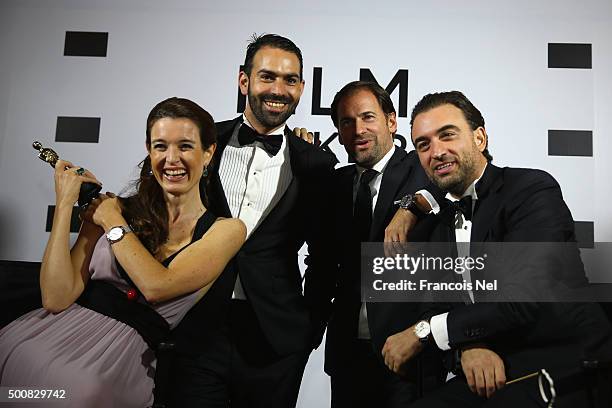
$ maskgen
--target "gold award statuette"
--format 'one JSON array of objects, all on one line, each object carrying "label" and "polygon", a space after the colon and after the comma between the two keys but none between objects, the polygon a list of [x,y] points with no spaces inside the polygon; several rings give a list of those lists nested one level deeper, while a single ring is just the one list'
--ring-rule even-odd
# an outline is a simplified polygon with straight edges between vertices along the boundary
[{"label": "gold award statuette", "polygon": [[38,141],[34,141],[32,145],[34,149],[39,150],[38,156],[40,159],[50,164],[54,169],[56,163],[59,158],[58,154],[54,150],[50,148],[43,148],[42,144]]},{"label": "gold award statuette", "polygon": [[[89,182],[85,182],[81,185],[78,203],[80,208],[85,209],[94,198],[98,197],[101,187],[100,185]],[[52,149],[43,147],[39,141],[34,141],[32,145],[34,149],[38,151],[38,158],[48,163],[54,168],[59,158],[58,154]]]}]

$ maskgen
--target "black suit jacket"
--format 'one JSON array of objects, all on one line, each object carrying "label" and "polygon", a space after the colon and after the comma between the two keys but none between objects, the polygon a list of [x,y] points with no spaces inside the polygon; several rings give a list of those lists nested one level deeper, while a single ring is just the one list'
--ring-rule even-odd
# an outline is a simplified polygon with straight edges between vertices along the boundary
[{"label": "black suit jacket", "polygon": [[[326,281],[333,273],[335,267],[329,254],[331,250],[329,228],[329,200],[335,157],[292,135],[286,130],[293,179],[281,199],[260,224],[201,301],[189,313],[176,331],[182,332],[181,338],[187,349],[195,352],[205,347],[226,316],[237,275],[239,275],[248,300],[253,308],[264,334],[276,353],[283,355],[311,349],[320,343],[329,312],[331,295],[323,293],[330,288]],[[223,153],[236,126],[242,124],[242,116],[232,120],[217,123],[218,139],[210,180],[208,206],[216,215],[223,217],[232,217],[218,172]],[[305,273],[304,293],[298,262],[298,252],[305,241],[308,245],[307,269]]]},{"label": "black suit jacket", "polygon": [[[542,368],[578,366],[578,360],[590,355],[607,354],[610,350],[610,326],[598,305],[582,303],[480,303],[473,304],[458,304],[448,305],[447,326],[451,348],[460,348],[471,343],[484,343],[504,359],[509,380]],[[477,242],[575,242],[574,223],[571,214],[564,201],[558,183],[546,172],[531,169],[501,168],[488,164],[483,176],[476,186],[477,195],[472,222],[471,241],[473,249]],[[454,229],[444,222],[440,222],[432,235],[432,241],[453,242],[455,238]]]},{"label": "black suit jacket", "polygon": [[[339,270],[337,278],[333,311],[328,327],[326,342],[325,371],[332,375],[337,369],[347,366],[347,362],[351,357],[351,349],[346,346],[356,339],[361,300],[360,271],[360,243],[353,219],[353,187],[357,169],[354,164],[336,170],[335,227],[338,235],[336,242]],[[381,243],[384,239],[384,231],[398,208],[394,203],[406,194],[415,192],[427,184],[427,178],[414,151],[408,152],[395,146],[395,151],[388,163],[382,177],[380,189],[373,215],[369,241]],[[380,354],[387,337],[411,326],[418,317],[418,303],[367,303],[367,310],[371,339],[376,353]],[[418,241],[420,237],[410,237]]]}]

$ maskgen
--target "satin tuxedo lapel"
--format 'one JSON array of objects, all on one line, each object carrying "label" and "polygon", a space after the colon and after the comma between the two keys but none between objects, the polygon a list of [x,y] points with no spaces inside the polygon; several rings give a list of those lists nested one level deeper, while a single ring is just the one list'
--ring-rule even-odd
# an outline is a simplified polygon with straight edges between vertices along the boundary
[{"label": "satin tuxedo lapel", "polygon": [[[269,219],[273,223],[278,221],[277,214],[283,220],[287,211],[294,206],[295,201],[298,197],[299,189],[301,184],[297,172],[305,173],[298,159],[303,151],[298,147],[294,146],[293,139],[297,139],[297,137],[293,136],[288,127],[285,127],[284,132],[288,145],[290,156],[290,164],[293,176],[289,184],[279,200],[276,204],[264,217],[257,228],[253,233],[251,237],[248,241],[256,240],[258,233]],[[280,215],[281,213],[285,215]]]},{"label": "satin tuxedo lapel", "polygon": [[490,241],[489,237],[494,221],[498,218],[496,214],[499,209],[500,200],[502,199],[500,191],[503,186],[503,173],[502,169],[489,163],[486,168],[481,180],[476,184],[476,190],[478,197],[476,201],[472,221],[471,242],[481,242]]}]

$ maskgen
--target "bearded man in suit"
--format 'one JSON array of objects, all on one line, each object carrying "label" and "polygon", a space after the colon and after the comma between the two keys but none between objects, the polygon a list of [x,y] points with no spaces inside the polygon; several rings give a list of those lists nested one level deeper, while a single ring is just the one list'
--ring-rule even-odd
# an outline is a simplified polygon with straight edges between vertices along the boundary
[{"label": "bearded man in suit", "polygon": [[[595,356],[610,356],[611,326],[596,303],[511,302],[482,302],[471,292],[466,303],[449,304],[446,312],[424,314],[424,319],[402,333],[401,338],[387,350],[385,361],[390,368],[394,369],[419,353],[428,343],[461,361],[457,375],[433,394],[417,402],[414,407],[520,407],[544,406],[537,387],[537,377],[505,386],[506,382],[545,369],[566,373],[579,368],[580,360]],[[447,193],[445,202],[434,206],[438,222],[431,235],[431,241],[468,243],[507,242],[575,242],[573,218],[563,199],[559,185],[548,173],[538,170],[494,166],[488,150],[488,138],[482,114],[461,92],[454,91],[426,95],[415,107],[411,117],[411,137],[422,166],[429,177],[439,188]],[[585,377],[579,377],[568,390],[559,387],[555,407],[588,406]],[[457,243],[457,252],[461,253],[461,246]]]},{"label": "bearded man in suit", "polygon": [[[238,79],[241,93],[248,98],[244,114],[232,120],[217,123],[218,138],[210,182],[210,209],[219,216],[240,218],[247,225],[247,239],[241,250],[202,300],[188,314],[176,331],[177,355],[173,379],[174,402],[178,406],[289,408],[295,406],[303,372],[310,353],[321,341],[330,307],[328,276],[334,275],[335,264],[329,254],[331,250],[327,204],[332,172],[336,161],[334,156],[291,134],[286,125],[287,119],[294,113],[304,89],[302,53],[291,40],[274,33],[253,38],[247,49],[244,65]],[[298,252],[305,241],[308,245],[304,289],[298,263]]]}]

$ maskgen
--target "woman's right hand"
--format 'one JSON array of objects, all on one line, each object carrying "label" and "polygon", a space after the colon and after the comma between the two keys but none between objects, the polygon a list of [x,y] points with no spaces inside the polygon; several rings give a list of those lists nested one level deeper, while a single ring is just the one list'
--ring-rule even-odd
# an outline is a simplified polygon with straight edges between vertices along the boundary
[{"label": "woman's right hand", "polygon": [[81,218],[85,221],[89,222],[98,226],[105,230],[111,226],[122,225],[126,223],[122,213],[121,205],[116,195],[110,192],[106,192],[93,199],[86,209],[86,210],[81,213]]},{"label": "woman's right hand", "polygon": [[70,162],[62,160],[57,160],[55,167],[55,172],[54,176],[55,180],[56,206],[66,206],[73,207],[78,200],[81,184],[84,182],[90,182],[101,185],[101,184],[89,170],[78,171],[83,168],[74,165]]}]

